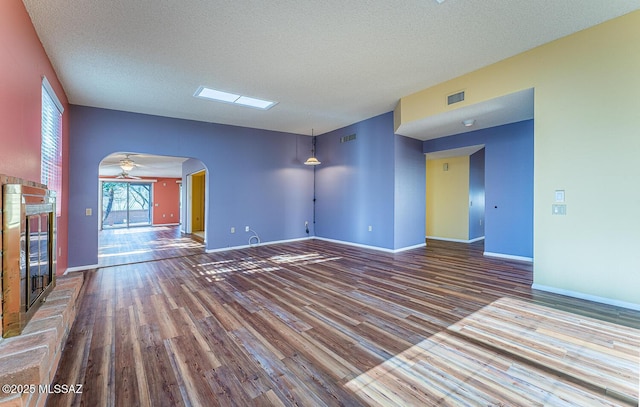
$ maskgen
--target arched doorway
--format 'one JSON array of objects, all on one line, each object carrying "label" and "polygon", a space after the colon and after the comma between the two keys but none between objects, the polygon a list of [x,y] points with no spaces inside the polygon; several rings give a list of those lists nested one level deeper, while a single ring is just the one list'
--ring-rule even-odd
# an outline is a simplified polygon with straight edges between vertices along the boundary
[{"label": "arched doorway", "polygon": [[117,152],[109,155],[102,160],[99,166],[99,200],[98,265],[105,266],[160,259],[203,252],[204,248],[201,241],[196,241],[182,232],[182,189],[183,173],[182,164],[189,158],[164,156],[129,152]]}]

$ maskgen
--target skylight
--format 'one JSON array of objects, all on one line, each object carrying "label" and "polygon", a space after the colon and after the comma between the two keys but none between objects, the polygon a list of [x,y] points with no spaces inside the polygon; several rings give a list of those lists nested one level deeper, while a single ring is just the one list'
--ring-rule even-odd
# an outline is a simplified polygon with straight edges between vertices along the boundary
[{"label": "skylight", "polygon": [[201,86],[194,94],[195,97],[235,104],[266,110],[274,106],[277,102],[260,99],[221,91]]}]

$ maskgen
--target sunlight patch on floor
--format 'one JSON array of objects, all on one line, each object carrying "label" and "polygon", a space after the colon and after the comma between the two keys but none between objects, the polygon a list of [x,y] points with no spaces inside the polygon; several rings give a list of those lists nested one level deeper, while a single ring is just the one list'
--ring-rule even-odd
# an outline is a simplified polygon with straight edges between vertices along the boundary
[{"label": "sunlight patch on floor", "polygon": [[201,248],[203,244],[196,242],[189,238],[176,238],[174,239],[162,239],[158,241],[159,246],[155,246],[156,248],[163,249],[171,249],[194,248]]},{"label": "sunlight patch on floor", "polygon": [[101,253],[97,256],[100,258],[112,257],[117,256],[128,256],[149,253],[153,251],[152,249],[145,249],[143,250],[136,250],[127,252],[107,253]]},{"label": "sunlight patch on floor", "polygon": [[307,253],[305,254],[283,254],[275,256],[270,257],[269,260],[275,263],[280,264],[312,264],[325,262],[330,261],[338,260],[343,257],[326,257],[320,254],[316,253]]},{"label": "sunlight patch on floor", "polygon": [[136,234],[141,233],[147,233],[152,231],[156,231],[169,230],[169,227],[156,226],[152,226],[154,227],[148,226],[150,227],[141,227],[125,228],[121,228],[107,229],[112,233],[116,235]]},{"label": "sunlight patch on floor", "polygon": [[196,270],[196,273],[203,277],[210,282],[222,281],[232,274],[246,274],[244,275],[276,271],[281,269],[280,267],[274,266],[266,260],[258,260],[251,257],[240,259],[241,260],[228,260],[197,264],[193,266]]},{"label": "sunlight patch on floor", "polygon": [[246,257],[241,259],[225,260],[202,263],[195,265],[196,273],[206,278],[207,281],[212,282],[221,281],[234,273],[249,274],[261,273],[277,271],[282,269],[282,265],[302,265],[326,262],[340,259],[342,257],[328,257],[315,253],[305,253],[301,254],[281,254],[265,259],[250,257]]},{"label": "sunlight patch on floor", "polygon": [[[566,405],[568,400],[579,405],[618,405],[605,395],[617,394],[617,398],[634,401],[638,393],[639,371],[640,330],[617,325],[506,297],[501,298],[460,320],[443,331],[437,333],[354,378],[345,385],[371,405],[427,405],[435,400],[458,405],[502,405],[506,399],[508,404],[528,405],[539,403],[546,405]],[[571,384],[554,379],[555,375],[562,377],[571,377],[576,384]]]}]

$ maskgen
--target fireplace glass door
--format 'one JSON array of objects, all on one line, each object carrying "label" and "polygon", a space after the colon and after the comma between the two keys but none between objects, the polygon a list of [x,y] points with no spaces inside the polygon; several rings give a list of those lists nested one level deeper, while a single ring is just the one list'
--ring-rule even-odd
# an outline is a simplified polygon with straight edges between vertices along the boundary
[{"label": "fireplace glass door", "polygon": [[50,213],[39,213],[27,216],[27,227],[28,233],[27,247],[28,265],[27,269],[28,275],[27,284],[27,306],[30,307],[44,291],[48,286],[52,278],[51,274],[53,271],[50,265]]}]

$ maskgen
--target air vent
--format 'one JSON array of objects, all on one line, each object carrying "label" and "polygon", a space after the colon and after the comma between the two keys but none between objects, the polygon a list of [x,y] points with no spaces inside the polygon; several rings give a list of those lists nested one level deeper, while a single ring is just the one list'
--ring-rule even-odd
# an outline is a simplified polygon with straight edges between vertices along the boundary
[{"label": "air vent", "polygon": [[447,99],[447,105],[451,105],[460,102],[464,101],[465,97],[465,93],[466,92],[462,91],[448,96]]},{"label": "air vent", "polygon": [[340,142],[343,143],[355,140],[356,138],[356,134],[354,134],[350,135],[341,137]]}]

